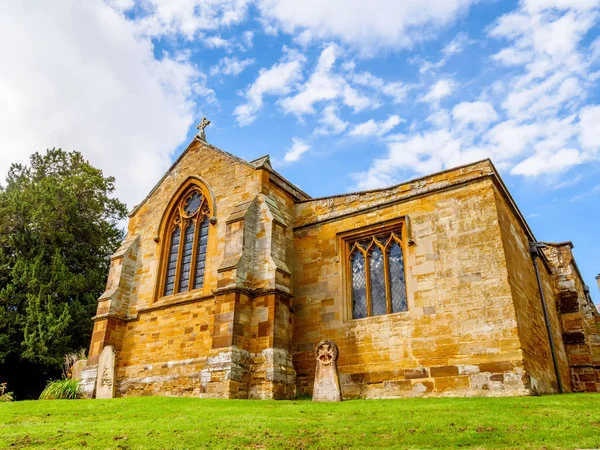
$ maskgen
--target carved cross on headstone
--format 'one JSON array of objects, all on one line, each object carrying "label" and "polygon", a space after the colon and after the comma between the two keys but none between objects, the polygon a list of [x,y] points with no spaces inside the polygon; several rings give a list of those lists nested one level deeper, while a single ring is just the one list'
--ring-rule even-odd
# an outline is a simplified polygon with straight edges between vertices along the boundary
[{"label": "carved cross on headstone", "polygon": [[333,341],[327,340],[319,342],[315,350],[315,354],[317,362],[313,393],[313,401],[318,402],[338,402],[342,400],[341,391],[337,367],[337,360],[339,353],[337,345]]},{"label": "carved cross on headstone", "polygon": [[200,123],[196,128],[201,132],[194,137],[198,140],[200,140],[206,142],[206,139],[205,128],[212,122],[205,117],[204,117]]}]

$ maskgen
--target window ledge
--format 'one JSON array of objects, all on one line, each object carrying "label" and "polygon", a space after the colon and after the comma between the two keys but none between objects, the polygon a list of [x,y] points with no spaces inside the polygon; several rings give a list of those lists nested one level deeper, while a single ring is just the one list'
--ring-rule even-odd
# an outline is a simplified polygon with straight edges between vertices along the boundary
[{"label": "window ledge", "polygon": [[376,320],[382,321],[387,319],[391,317],[396,317],[401,318],[402,315],[405,320],[409,318],[410,309],[406,311],[402,311],[394,313],[380,315],[367,317],[358,319],[350,318],[344,321],[344,322],[348,323],[366,321],[372,320],[373,321],[378,321]]}]

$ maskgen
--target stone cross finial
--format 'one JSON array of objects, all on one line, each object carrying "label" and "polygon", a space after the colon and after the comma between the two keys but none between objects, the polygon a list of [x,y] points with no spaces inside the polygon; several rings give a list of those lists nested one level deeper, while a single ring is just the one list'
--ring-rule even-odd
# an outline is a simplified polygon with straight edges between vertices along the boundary
[{"label": "stone cross finial", "polygon": [[201,132],[195,136],[196,139],[201,140],[206,142],[206,139],[205,128],[212,122],[205,117],[204,117],[200,123],[196,128]]}]

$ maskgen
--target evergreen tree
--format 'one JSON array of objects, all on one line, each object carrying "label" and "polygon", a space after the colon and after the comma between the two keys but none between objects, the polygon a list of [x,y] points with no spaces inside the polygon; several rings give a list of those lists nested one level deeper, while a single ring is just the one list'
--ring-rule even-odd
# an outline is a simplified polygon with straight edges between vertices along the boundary
[{"label": "evergreen tree", "polygon": [[[44,381],[47,375],[61,368],[63,354],[88,346],[93,325],[91,319],[95,313],[98,298],[104,290],[110,257],[122,240],[123,232],[118,225],[126,216],[126,206],[113,196],[114,178],[104,176],[101,170],[94,168],[77,152],[66,152],[60,149],[52,149],[43,154],[35,153],[31,157],[29,166],[14,164],[10,167],[5,186],[0,186],[0,382],[4,380],[19,385],[18,377],[26,366]],[[18,386],[13,386],[18,397]]]}]

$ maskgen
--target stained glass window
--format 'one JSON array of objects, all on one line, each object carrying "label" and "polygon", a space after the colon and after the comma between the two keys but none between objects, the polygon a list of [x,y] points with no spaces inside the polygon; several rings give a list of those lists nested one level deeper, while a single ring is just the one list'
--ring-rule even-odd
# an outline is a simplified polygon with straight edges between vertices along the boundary
[{"label": "stained glass window", "polygon": [[391,247],[389,254],[390,289],[391,291],[391,307],[393,313],[407,310],[406,290],[404,270],[404,263],[402,250],[400,246],[397,242],[394,242]]},{"label": "stained glass window", "polygon": [[352,282],[352,296],[353,318],[357,319],[367,317],[366,281],[365,261],[361,252],[357,250],[352,254],[351,260]]},{"label": "stained glass window", "polygon": [[202,222],[200,226],[200,236],[197,243],[196,260],[195,272],[194,277],[194,290],[203,287],[204,277],[204,272],[208,241],[208,218],[205,217]]},{"label": "stained glass window", "polygon": [[384,261],[383,254],[380,248],[376,246],[370,255],[369,259],[370,269],[371,311],[372,316],[387,314],[386,291],[384,269]]},{"label": "stained glass window", "polygon": [[179,286],[178,291],[181,292],[189,290],[188,289],[193,250],[193,244],[195,227],[193,222],[189,222],[185,232],[182,252],[182,259],[180,265]]},{"label": "stained glass window", "polygon": [[202,195],[195,190],[190,197],[186,201],[184,209],[187,215],[191,215],[197,212],[202,202]]},{"label": "stained glass window", "polygon": [[174,290],[177,262],[180,236],[180,228],[177,226],[172,232],[170,240],[170,245],[167,263],[166,277],[164,295],[171,295]]},{"label": "stained glass window", "polygon": [[406,286],[404,272],[404,260],[403,256],[400,231],[380,234],[349,243],[351,250],[349,261],[351,277],[352,318],[356,319],[393,313],[407,311]]},{"label": "stained glass window", "polygon": [[211,209],[206,198],[198,188],[192,187],[185,192],[176,205],[169,221],[171,232],[165,258],[164,281],[163,295],[166,296],[202,288],[204,284],[204,280],[209,226],[209,217]]}]

